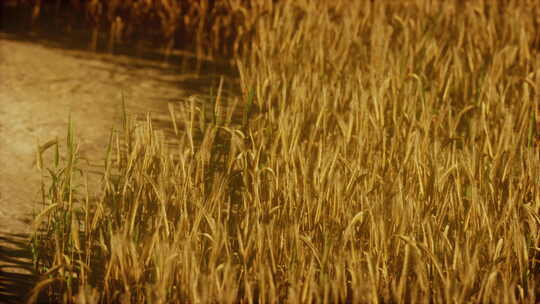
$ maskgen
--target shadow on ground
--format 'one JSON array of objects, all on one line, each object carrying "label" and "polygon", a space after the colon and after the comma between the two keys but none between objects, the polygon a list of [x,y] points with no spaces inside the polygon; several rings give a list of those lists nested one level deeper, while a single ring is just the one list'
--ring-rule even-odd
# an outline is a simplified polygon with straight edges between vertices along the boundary
[{"label": "shadow on ground", "polygon": [[[33,269],[31,252],[28,240],[30,236],[21,234],[12,234],[0,233],[0,240],[0,303],[25,303],[38,277],[34,273]],[[43,299],[39,299],[38,303],[48,303]]]}]

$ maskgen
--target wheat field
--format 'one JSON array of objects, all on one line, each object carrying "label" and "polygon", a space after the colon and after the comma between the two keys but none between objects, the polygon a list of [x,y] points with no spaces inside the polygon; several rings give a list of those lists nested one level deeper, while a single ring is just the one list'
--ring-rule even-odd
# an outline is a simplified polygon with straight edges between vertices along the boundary
[{"label": "wheat field", "polygon": [[[74,121],[69,125],[66,145],[54,141],[40,148],[39,154],[56,153],[57,162],[38,162],[44,171],[43,210],[35,217],[36,233],[32,241],[35,265],[43,278],[33,292],[65,303],[537,303],[540,290],[540,157],[539,153],[540,5],[537,1],[411,1],[221,0],[232,21],[219,28],[250,29],[248,34],[226,40],[230,58],[240,74],[243,95],[224,98],[218,86],[209,104],[196,97],[170,106],[170,134],[153,126],[150,115],[143,122],[125,114],[122,130],[111,130],[110,147],[104,153],[102,188],[94,194],[84,187],[84,174],[80,175]],[[211,28],[201,27],[198,44],[219,54],[222,42],[213,44]],[[203,6],[207,1],[160,1]],[[132,1],[135,6],[159,1]]]}]

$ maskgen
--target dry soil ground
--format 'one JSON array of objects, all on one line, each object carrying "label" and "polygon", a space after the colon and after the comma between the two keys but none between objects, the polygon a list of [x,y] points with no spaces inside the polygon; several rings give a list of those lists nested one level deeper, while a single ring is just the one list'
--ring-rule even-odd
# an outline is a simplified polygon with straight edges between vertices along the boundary
[{"label": "dry soil ground", "polygon": [[153,112],[153,117],[165,119],[167,102],[177,102],[189,95],[198,93],[197,88],[204,88],[211,76],[202,77],[192,74],[180,74],[176,67],[149,60],[137,59],[127,56],[98,55],[79,50],[67,50],[33,38],[24,39],[0,32],[0,303],[20,303],[35,283],[28,241],[31,230],[32,213],[40,208],[40,185],[41,175],[35,165],[36,145],[58,137],[63,146],[65,141],[69,112],[75,124],[75,130],[79,140],[81,156],[89,159],[93,165],[99,165],[111,127],[119,125],[121,114],[121,102],[124,95],[130,113]]}]

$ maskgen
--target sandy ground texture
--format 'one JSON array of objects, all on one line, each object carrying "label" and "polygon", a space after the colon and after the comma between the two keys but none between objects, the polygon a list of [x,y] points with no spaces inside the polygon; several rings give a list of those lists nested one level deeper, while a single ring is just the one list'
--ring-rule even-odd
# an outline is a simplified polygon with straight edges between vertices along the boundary
[{"label": "sandy ground texture", "polygon": [[35,283],[28,239],[31,232],[32,213],[40,209],[40,173],[35,164],[37,145],[57,137],[64,147],[69,113],[71,113],[79,143],[81,156],[89,159],[91,163],[101,163],[111,128],[120,124],[122,96],[126,101],[129,113],[153,112],[153,117],[165,119],[168,102],[178,102],[190,95],[198,92],[192,88],[203,87],[204,79],[195,75],[181,74],[171,66],[126,56],[97,55],[83,51],[67,50],[27,39],[23,42],[0,32],[0,303],[21,303]]}]

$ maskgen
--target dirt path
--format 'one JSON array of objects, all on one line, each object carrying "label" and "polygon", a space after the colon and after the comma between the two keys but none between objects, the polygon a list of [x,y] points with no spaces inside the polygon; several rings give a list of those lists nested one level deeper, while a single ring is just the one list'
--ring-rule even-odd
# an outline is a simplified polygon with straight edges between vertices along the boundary
[{"label": "dirt path", "polygon": [[[80,154],[94,162],[98,161],[103,154],[110,129],[120,121],[122,94],[128,105],[128,113],[152,111],[154,117],[166,116],[167,102],[177,102],[196,92],[196,86],[202,87],[205,80],[192,74],[181,75],[172,67],[164,67],[159,63],[118,56],[92,54],[82,51],[69,51],[33,42],[20,42],[0,33],[0,302],[11,303],[20,303],[34,284],[31,256],[27,242],[30,231],[31,214],[38,207],[40,175],[34,164],[36,145],[58,137],[63,146],[69,113],[75,123],[75,129],[80,145]],[[187,92],[186,85],[194,89]]]}]

